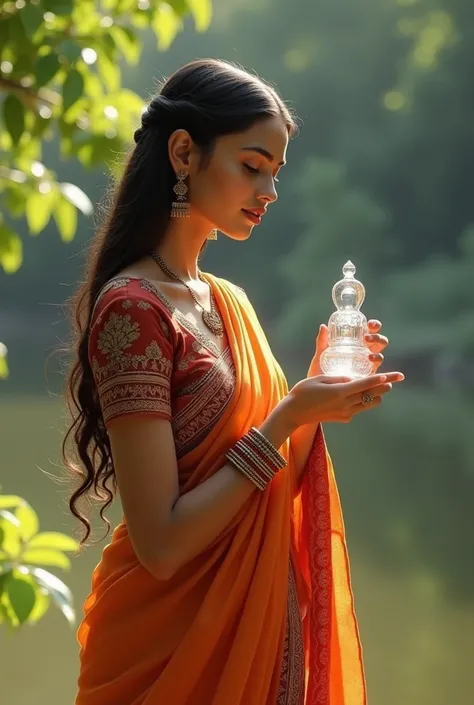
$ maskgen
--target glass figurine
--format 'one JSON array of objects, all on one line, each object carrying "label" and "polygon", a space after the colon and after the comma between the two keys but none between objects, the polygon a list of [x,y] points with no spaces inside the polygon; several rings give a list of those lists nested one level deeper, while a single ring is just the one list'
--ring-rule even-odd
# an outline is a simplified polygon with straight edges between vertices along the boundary
[{"label": "glass figurine", "polygon": [[359,310],[365,298],[365,289],[361,282],[354,278],[356,268],[349,260],[342,269],[344,278],[336,283],[332,290],[332,297],[337,310],[333,312],[328,322],[329,334],[328,348],[321,354],[320,363],[323,374],[334,376],[348,376],[352,378],[358,378],[370,375],[373,369],[373,364],[369,358],[370,352],[365,342],[365,336],[368,332],[368,325],[366,316]]}]

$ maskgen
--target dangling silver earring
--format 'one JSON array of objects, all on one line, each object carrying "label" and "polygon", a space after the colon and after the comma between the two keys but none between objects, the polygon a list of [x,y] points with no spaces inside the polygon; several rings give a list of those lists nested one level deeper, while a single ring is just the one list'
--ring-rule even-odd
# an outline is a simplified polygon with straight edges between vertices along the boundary
[{"label": "dangling silver earring", "polygon": [[210,240],[217,240],[218,238],[217,229],[212,229],[207,239]]}]

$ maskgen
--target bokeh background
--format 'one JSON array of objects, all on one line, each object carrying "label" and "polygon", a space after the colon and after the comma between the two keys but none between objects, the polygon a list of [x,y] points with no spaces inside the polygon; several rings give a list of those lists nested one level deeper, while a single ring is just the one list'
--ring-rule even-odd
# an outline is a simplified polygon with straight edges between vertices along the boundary
[{"label": "bokeh background", "polygon": [[[276,354],[292,383],[305,376],[320,322],[326,322],[333,308],[329,291],[349,258],[367,289],[365,315],[381,319],[390,341],[384,368],[403,370],[407,381],[392,393],[382,408],[344,425],[326,428],[345,511],[356,603],[364,646],[370,702],[377,705],[470,705],[474,702],[474,509],[474,3],[464,0],[218,0],[209,30],[198,34],[190,20],[166,52],[159,52],[154,34],[143,31],[143,54],[137,66],[122,65],[122,84],[146,99],[158,81],[189,59],[207,56],[231,59],[274,83],[302,120],[301,133],[288,148],[288,164],[280,176],[279,201],[247,243],[233,243],[222,237],[206,249],[201,267],[243,286],[256,308]],[[50,474],[61,476],[60,445],[66,417],[62,398],[63,370],[52,352],[68,335],[64,304],[80,278],[85,252],[99,220],[97,211],[92,218],[80,217],[75,239],[63,243],[53,222],[37,237],[31,237],[25,221],[14,224],[23,241],[24,264],[14,275],[0,271],[0,339],[8,346],[10,374],[0,385],[0,480],[3,492],[21,494],[37,509],[43,529],[71,532],[74,525],[67,512],[66,488],[51,479]],[[53,607],[39,624],[10,634],[0,627],[0,686],[3,705],[64,705],[73,701],[77,671],[76,635]],[[110,179],[104,161],[88,169],[75,158],[63,158],[57,136],[45,146],[43,160],[62,180],[77,184],[97,206]],[[104,543],[73,559],[73,570],[63,578],[73,589],[78,613],[89,588],[91,574]],[[120,515],[116,507],[109,515],[114,522]]]}]

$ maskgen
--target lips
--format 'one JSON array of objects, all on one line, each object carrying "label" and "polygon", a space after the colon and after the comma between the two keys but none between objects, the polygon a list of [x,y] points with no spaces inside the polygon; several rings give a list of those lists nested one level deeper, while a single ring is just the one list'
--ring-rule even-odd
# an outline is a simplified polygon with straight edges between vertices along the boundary
[{"label": "lips", "polygon": [[261,213],[257,211],[253,211],[245,209],[242,209],[242,211],[247,218],[253,223],[258,225],[261,221],[261,217],[262,219],[263,212]]}]

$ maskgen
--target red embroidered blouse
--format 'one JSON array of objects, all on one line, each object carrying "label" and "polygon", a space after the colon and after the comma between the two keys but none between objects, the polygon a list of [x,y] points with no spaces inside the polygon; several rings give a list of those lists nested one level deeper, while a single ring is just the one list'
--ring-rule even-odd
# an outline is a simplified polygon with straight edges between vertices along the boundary
[{"label": "red embroidered blouse", "polygon": [[230,400],[235,384],[235,373],[230,346],[221,352],[214,342],[177,310],[162,292],[146,279],[117,278],[109,282],[99,295],[93,314],[90,333],[89,354],[105,424],[109,425],[115,418],[125,414],[152,414],[171,420],[178,459],[195,447],[217,422]]}]

